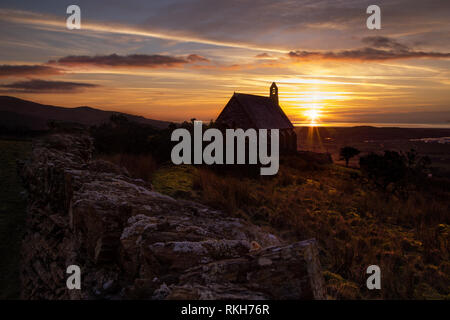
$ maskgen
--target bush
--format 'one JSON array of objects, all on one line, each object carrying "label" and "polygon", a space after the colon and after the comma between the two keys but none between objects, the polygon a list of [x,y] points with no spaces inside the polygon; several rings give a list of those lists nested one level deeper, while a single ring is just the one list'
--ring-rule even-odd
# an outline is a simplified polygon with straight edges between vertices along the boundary
[{"label": "bush", "polygon": [[379,188],[384,191],[387,191],[388,187],[392,185],[392,191],[400,193],[402,195],[408,195],[408,189],[411,187],[419,187],[423,181],[427,168],[431,163],[428,157],[419,157],[416,151],[412,150],[406,153],[401,153],[394,151],[385,151],[383,155],[372,153],[365,156],[361,157],[359,162],[362,173]]}]

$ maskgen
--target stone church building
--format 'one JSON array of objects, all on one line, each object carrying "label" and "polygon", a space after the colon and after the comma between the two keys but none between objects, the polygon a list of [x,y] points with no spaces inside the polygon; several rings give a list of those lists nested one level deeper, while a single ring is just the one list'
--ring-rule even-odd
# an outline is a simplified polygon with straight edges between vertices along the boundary
[{"label": "stone church building", "polygon": [[278,88],[276,84],[272,83],[269,97],[248,94],[234,93],[218,117],[215,122],[227,128],[240,128],[245,130],[250,128],[257,129],[279,129],[280,143],[280,151],[289,152],[295,152],[297,149],[297,138],[294,127],[279,105],[278,92]]}]

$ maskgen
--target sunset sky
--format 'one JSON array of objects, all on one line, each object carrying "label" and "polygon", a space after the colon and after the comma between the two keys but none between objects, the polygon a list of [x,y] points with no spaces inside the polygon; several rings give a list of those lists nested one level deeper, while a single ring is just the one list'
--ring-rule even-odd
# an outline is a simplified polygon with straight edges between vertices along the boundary
[{"label": "sunset sky", "polygon": [[[361,0],[270,0],[175,0],[153,1],[146,0],[32,1],[2,0],[0,6],[0,93],[47,104],[71,107],[86,105],[106,110],[120,111],[163,120],[180,121],[195,118],[203,120],[215,119],[234,92],[268,95],[270,85],[274,80],[279,86],[281,105],[293,123],[308,123],[315,116],[320,123],[450,123],[450,1],[414,0],[367,1]],[[66,25],[66,7],[75,3],[81,7],[81,30],[67,30]],[[381,30],[369,30],[366,26],[366,9],[372,3],[381,7]]]}]

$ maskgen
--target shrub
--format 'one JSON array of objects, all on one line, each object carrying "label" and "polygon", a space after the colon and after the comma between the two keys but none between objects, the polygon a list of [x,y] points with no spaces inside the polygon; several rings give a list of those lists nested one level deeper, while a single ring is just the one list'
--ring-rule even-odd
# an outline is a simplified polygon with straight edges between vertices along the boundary
[{"label": "shrub", "polygon": [[426,171],[431,162],[428,157],[419,157],[415,151],[413,150],[406,153],[401,153],[394,151],[385,151],[383,155],[372,153],[360,158],[359,162],[362,173],[366,175],[377,187],[386,192],[388,187],[392,185],[392,191],[401,195],[407,198],[410,187],[419,187],[424,180]]}]

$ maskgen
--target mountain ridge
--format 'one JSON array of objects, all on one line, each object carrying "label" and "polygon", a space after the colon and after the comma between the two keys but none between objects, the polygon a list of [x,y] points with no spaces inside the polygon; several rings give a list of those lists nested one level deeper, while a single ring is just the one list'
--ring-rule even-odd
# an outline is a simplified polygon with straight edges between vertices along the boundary
[{"label": "mountain ridge", "polygon": [[48,129],[48,122],[52,120],[54,121],[78,123],[89,126],[102,124],[109,121],[112,114],[120,114],[125,116],[131,121],[152,126],[159,129],[167,128],[170,122],[160,120],[150,119],[144,117],[121,112],[102,110],[88,106],[82,106],[73,108],[42,104],[31,101],[18,98],[11,96],[0,96],[0,127],[13,128],[19,128],[33,130],[44,130]]}]

